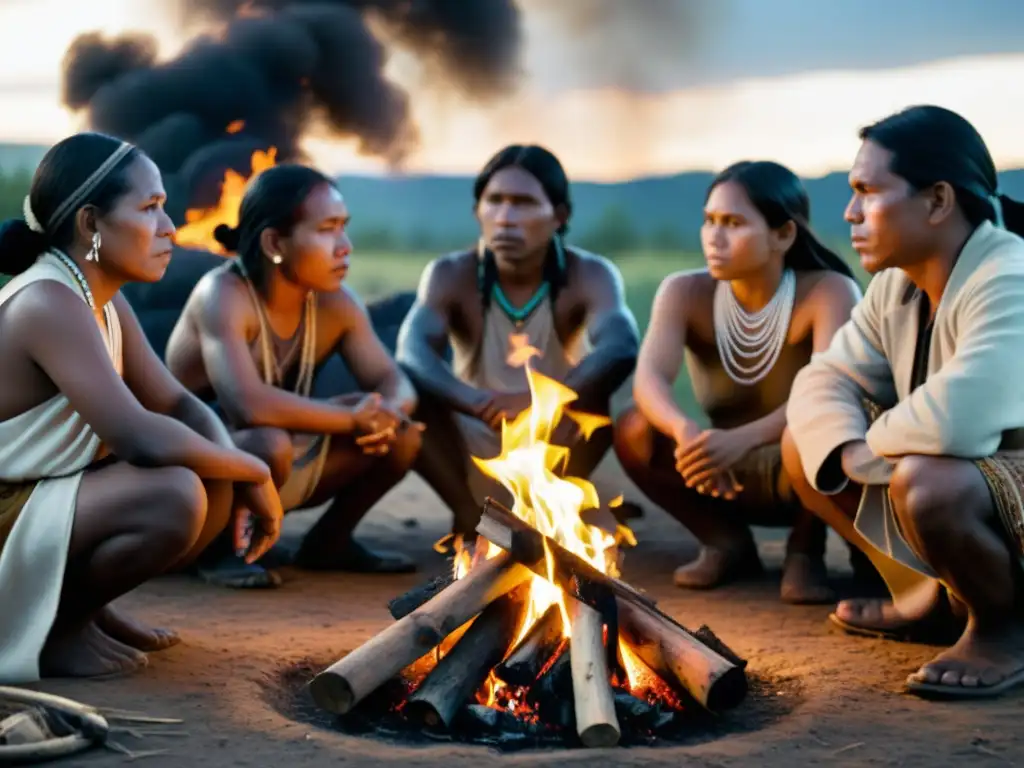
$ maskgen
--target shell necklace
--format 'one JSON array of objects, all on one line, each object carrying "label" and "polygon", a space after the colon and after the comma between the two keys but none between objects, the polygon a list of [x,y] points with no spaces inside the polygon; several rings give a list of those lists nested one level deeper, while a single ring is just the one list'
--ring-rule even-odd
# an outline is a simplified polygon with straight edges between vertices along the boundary
[{"label": "shell necklace", "polygon": [[[75,262],[63,252],[53,248],[50,253],[57,258],[78,284],[82,291],[84,300],[94,313],[96,309],[95,299],[84,274]],[[109,346],[111,342],[109,338],[111,331],[115,323],[114,308],[111,301],[103,306],[103,315],[106,328],[106,340]]]},{"label": "shell necklace", "polygon": [[768,375],[779,357],[787,336],[796,292],[796,277],[792,269],[785,269],[773,298],[759,311],[750,314],[740,305],[728,281],[720,281],[716,287],[714,299],[714,321],[716,342],[724,370],[735,383],[748,386],[758,383]]}]

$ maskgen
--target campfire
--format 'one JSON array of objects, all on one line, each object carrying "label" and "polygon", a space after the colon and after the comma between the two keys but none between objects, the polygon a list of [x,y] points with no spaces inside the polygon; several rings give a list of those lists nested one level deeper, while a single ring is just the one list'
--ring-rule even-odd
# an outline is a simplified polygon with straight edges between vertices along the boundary
[{"label": "campfire", "polygon": [[489,498],[485,504],[474,544],[455,541],[455,558],[451,571],[391,601],[389,609],[396,622],[313,678],[309,689],[318,707],[344,717],[360,711],[400,719],[409,727],[473,740],[475,735],[510,733],[550,736],[588,747],[606,747],[624,743],[646,743],[679,727],[691,710],[722,711],[736,706],[748,692],[745,665],[705,627],[693,633],[660,611],[651,599],[618,578],[623,552],[636,541],[624,525],[597,524],[606,513],[591,482],[561,475],[570,451],[552,443],[552,435],[563,419],[570,419],[585,437],[610,423],[606,417],[570,411],[576,392],[532,370],[527,360],[537,352],[521,339],[512,339],[513,355],[525,363],[532,399],[530,408],[503,426],[500,456],[473,461],[510,493],[511,508]]},{"label": "campfire", "polygon": [[[185,214],[185,224],[176,230],[175,244],[185,247],[200,248],[216,254],[226,255],[224,248],[214,237],[214,231],[218,225],[223,224],[233,227],[238,225],[239,210],[245,187],[249,180],[265,170],[275,165],[277,152],[276,147],[270,147],[267,151],[257,150],[251,156],[251,169],[248,176],[243,176],[230,168],[226,170],[217,204],[210,208],[188,209]],[[236,121],[227,126],[227,133],[236,133],[244,127],[243,121]]]}]

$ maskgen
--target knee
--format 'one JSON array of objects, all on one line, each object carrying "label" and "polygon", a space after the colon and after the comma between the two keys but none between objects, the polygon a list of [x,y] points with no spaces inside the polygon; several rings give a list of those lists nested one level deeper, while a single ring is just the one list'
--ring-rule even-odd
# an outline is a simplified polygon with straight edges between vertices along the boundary
[{"label": "knee", "polygon": [[250,432],[244,440],[239,441],[240,448],[258,457],[268,464],[275,485],[279,488],[283,486],[291,473],[294,449],[290,435],[283,430],[274,428],[260,428]]},{"label": "knee", "polygon": [[623,467],[647,466],[653,458],[654,428],[635,406],[623,412],[615,422],[613,442],[615,453]]},{"label": "knee", "polygon": [[922,540],[959,536],[969,521],[971,511],[984,507],[984,499],[980,497],[983,484],[978,482],[980,475],[969,462],[939,457],[912,455],[900,459],[893,473],[889,488],[894,510],[902,527],[911,530]]},{"label": "knee", "polygon": [[208,501],[205,487],[198,475],[191,470],[180,467],[169,467],[156,470],[158,475],[152,478],[150,488],[159,512],[147,516],[154,540],[161,547],[165,547],[177,554],[188,552],[198,539],[205,525]]},{"label": "knee", "polygon": [[422,447],[423,433],[417,429],[407,429],[398,435],[385,459],[389,468],[400,477],[404,476],[415,463]]},{"label": "knee", "polygon": [[813,490],[810,482],[806,476],[798,449],[790,431],[787,427],[783,433],[780,445],[783,470],[787,481],[798,496]]}]

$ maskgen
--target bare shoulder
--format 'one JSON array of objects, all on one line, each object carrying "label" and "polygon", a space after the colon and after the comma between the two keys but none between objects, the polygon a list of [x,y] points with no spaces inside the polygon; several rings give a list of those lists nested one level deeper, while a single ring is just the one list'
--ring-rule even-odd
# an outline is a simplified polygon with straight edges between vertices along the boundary
[{"label": "bare shoulder", "polygon": [[229,263],[209,271],[198,281],[191,294],[186,305],[185,314],[201,326],[219,325],[223,319],[230,317],[233,323],[240,322],[244,325],[257,320],[251,297],[243,279],[231,269]]},{"label": "bare shoulder", "polygon": [[822,302],[839,305],[855,305],[862,297],[862,292],[858,283],[852,277],[831,270],[799,271],[797,277],[798,298],[803,301],[814,303]]},{"label": "bare shoulder", "polygon": [[16,336],[31,336],[43,329],[50,330],[55,320],[64,323],[79,317],[88,317],[89,311],[83,299],[69,287],[56,280],[50,279],[41,279],[23,286],[3,304],[3,321],[5,329],[12,331]]},{"label": "bare shoulder", "polygon": [[570,274],[578,279],[585,285],[600,282],[606,283],[610,280],[616,283],[621,283],[622,277],[620,270],[609,258],[574,246],[566,247],[567,261],[566,267]]},{"label": "bare shoulder", "polygon": [[438,285],[455,287],[467,280],[475,281],[477,273],[477,257],[474,251],[460,251],[447,254],[436,258],[429,262],[424,269],[423,274],[430,282]]},{"label": "bare shoulder", "polygon": [[655,302],[675,306],[684,305],[702,296],[712,294],[717,283],[705,269],[681,270],[667,275],[660,284],[656,294]]},{"label": "bare shoulder", "polygon": [[350,286],[343,284],[337,291],[326,293],[318,293],[317,298],[317,303],[320,310],[326,311],[334,315],[349,318],[367,314],[368,310],[364,301]]}]

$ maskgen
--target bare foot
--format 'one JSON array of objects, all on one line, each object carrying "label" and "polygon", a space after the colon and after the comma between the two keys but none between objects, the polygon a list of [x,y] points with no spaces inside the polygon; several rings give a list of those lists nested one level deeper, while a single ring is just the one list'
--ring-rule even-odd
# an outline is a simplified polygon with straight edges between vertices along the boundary
[{"label": "bare foot", "polygon": [[40,673],[46,677],[101,677],[131,673],[144,667],[149,663],[145,654],[108,636],[92,621],[80,629],[49,640],[40,655]]},{"label": "bare foot", "polygon": [[180,635],[168,629],[147,627],[108,604],[99,613],[96,618],[97,625],[105,634],[118,641],[141,651],[148,652],[157,652],[172,647],[180,642]]},{"label": "bare foot", "polygon": [[873,598],[842,600],[836,607],[832,620],[848,633],[915,643],[942,645],[954,642],[964,628],[965,622],[952,614],[944,589],[935,598],[913,613],[902,613],[892,600]]},{"label": "bare foot", "polygon": [[735,578],[758,575],[762,572],[763,568],[755,547],[745,547],[728,548],[713,546],[702,546],[697,558],[693,561],[676,569],[673,576],[674,584],[679,587],[693,589],[710,589],[721,585]]},{"label": "bare foot", "polygon": [[1017,623],[997,630],[981,631],[971,621],[957,643],[907,678],[908,688],[914,692],[956,696],[973,696],[995,695],[1024,681],[1024,625]]},{"label": "bare foot", "polygon": [[780,592],[780,599],[786,603],[800,605],[828,604],[834,602],[835,594],[828,583],[827,572],[823,557],[794,552],[787,556],[784,564]]}]

